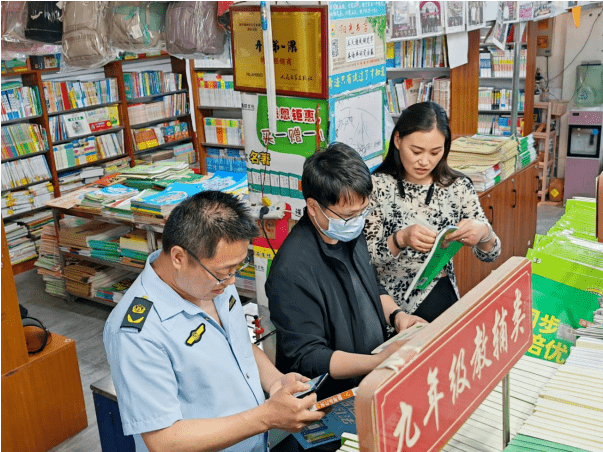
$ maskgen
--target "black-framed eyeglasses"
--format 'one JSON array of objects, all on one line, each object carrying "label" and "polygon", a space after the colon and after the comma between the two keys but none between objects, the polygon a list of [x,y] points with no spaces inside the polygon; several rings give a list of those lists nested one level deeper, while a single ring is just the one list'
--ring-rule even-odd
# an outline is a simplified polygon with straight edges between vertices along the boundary
[{"label": "black-framed eyeglasses", "polygon": [[[356,219],[362,217],[366,220],[366,217],[372,213],[373,209],[373,207],[369,204],[361,213],[355,216],[346,219],[328,207],[323,205],[325,208],[334,214],[339,218],[344,221],[344,224],[347,224],[348,222]],[[319,207],[323,204],[318,203]],[[324,215],[324,210],[323,213]]]},{"label": "black-framed eyeglasses", "polygon": [[216,285],[221,284],[238,275],[250,265],[250,259],[248,255],[234,273],[230,273],[224,278],[220,278],[212,272],[199,260],[197,256],[185,247],[181,246],[188,254],[192,256],[201,267],[206,271],[217,281]]}]

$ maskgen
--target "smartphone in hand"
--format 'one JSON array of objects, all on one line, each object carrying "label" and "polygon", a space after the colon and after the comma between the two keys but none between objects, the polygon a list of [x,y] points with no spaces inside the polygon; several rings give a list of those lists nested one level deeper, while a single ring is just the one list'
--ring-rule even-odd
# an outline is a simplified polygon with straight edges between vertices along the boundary
[{"label": "smartphone in hand", "polygon": [[326,380],[328,377],[328,373],[319,376],[307,382],[310,386],[310,388],[304,391],[299,392],[292,395],[298,398],[302,398],[318,390]]}]

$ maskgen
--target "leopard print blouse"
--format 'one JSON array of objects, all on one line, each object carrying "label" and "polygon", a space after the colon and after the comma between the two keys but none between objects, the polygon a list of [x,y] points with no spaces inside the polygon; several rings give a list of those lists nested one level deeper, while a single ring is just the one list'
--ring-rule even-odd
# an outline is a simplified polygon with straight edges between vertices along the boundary
[{"label": "leopard print blouse", "polygon": [[[383,174],[374,174],[372,178],[374,187],[370,202],[373,211],[367,218],[364,232],[370,251],[372,262],[378,272],[380,281],[401,308],[408,313],[413,313],[427,296],[441,277],[447,273],[460,299],[452,260],[447,264],[439,275],[423,290],[416,289],[412,291],[408,300],[404,300],[403,296],[428,253],[419,252],[407,247],[396,256],[391,253],[387,245],[387,238],[396,231],[417,223],[438,231],[447,226],[456,225],[463,219],[474,219],[487,222],[476,192],[470,180],[465,177],[460,177],[448,187],[441,187],[436,184],[429,206],[425,202],[430,185],[421,185],[404,181],[405,199],[401,197],[395,180],[392,176]],[[476,247],[471,248],[478,259],[485,262],[492,262],[501,254],[501,242],[496,236],[496,242],[491,251],[485,252]]]}]

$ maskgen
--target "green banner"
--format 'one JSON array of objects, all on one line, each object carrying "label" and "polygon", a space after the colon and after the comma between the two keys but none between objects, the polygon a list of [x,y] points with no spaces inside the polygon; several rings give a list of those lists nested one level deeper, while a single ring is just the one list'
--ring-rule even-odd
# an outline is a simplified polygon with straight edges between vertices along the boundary
[{"label": "green banner", "polygon": [[593,322],[593,311],[599,308],[597,295],[533,274],[532,281],[533,305],[532,309],[533,343],[526,354],[541,359],[563,364],[568,356],[572,342],[558,338],[557,333],[560,323],[566,324],[574,328],[580,327],[579,322],[582,319]]},{"label": "green banner", "polygon": [[259,142],[268,147],[270,151],[282,153],[299,155],[306,158],[312,155],[318,147],[326,147],[326,131],[328,119],[328,109],[327,102],[323,100],[300,98],[293,98],[277,96],[277,132],[271,135],[269,131],[267,104],[267,97],[259,94],[258,98],[257,121],[257,135]]}]

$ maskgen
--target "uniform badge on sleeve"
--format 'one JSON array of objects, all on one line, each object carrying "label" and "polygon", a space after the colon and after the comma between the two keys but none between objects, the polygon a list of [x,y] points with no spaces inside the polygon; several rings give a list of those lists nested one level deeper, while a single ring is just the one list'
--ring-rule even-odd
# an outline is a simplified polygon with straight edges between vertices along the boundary
[{"label": "uniform badge on sleeve", "polygon": [[229,312],[233,308],[236,302],[236,298],[235,297],[231,295],[231,296],[229,300]]},{"label": "uniform badge on sleeve", "polygon": [[185,343],[186,343],[187,346],[192,346],[201,340],[201,338],[205,332],[205,323],[201,323],[200,326],[190,332],[190,334]]},{"label": "uniform badge on sleeve", "polygon": [[153,302],[144,298],[136,297],[132,302],[121,324],[121,328],[128,327],[137,329],[140,333],[151,309]]}]

